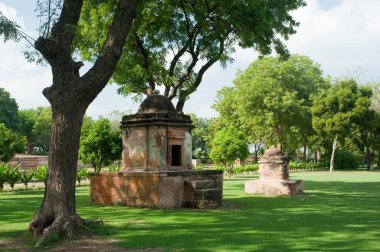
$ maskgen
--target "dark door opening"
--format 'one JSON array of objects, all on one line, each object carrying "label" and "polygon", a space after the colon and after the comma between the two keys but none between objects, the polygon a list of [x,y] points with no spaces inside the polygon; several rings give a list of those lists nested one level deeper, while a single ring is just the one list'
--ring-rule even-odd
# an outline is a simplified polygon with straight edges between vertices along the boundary
[{"label": "dark door opening", "polygon": [[183,165],[181,163],[182,160],[181,159],[182,155],[181,150],[182,150],[181,145],[171,145],[171,166],[179,166]]}]

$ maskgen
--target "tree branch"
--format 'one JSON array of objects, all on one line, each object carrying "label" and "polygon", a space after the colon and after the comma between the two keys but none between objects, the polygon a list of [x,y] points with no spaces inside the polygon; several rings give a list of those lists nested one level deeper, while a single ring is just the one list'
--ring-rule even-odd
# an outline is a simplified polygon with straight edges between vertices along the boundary
[{"label": "tree branch", "polygon": [[126,39],[128,33],[132,24],[132,22],[136,14],[136,0],[119,0],[112,23],[102,49],[92,68],[82,77],[84,82],[94,83],[96,90],[91,87],[87,87],[96,95],[104,87],[112,75],[114,69],[121,55]]},{"label": "tree branch", "polygon": [[150,71],[149,70],[149,56],[147,51],[144,47],[143,41],[141,41],[141,40],[136,32],[134,32],[135,39],[138,51],[142,56],[143,58],[143,63],[140,65],[147,71],[145,72],[149,75],[148,78],[148,84],[149,86],[147,90],[145,90],[146,95],[152,95],[153,90],[155,90],[155,84],[154,79]]},{"label": "tree branch", "polygon": [[214,63],[218,61],[224,52],[224,39],[220,39],[220,43],[219,52],[216,56],[212,58],[204,65],[203,65],[199,71],[195,80],[189,88],[180,91],[179,99],[177,103],[176,108],[177,112],[182,112],[185,102],[188,96],[194,92],[197,89],[201,82],[204,74]]},{"label": "tree branch", "polygon": [[192,53],[192,60],[190,64],[187,68],[186,72],[173,84],[171,90],[170,95],[167,96],[170,100],[174,98],[176,96],[177,92],[177,91],[189,78],[193,70],[199,59],[198,60],[198,56],[199,52],[195,53],[196,52]]},{"label": "tree branch", "polygon": [[74,36],[74,32],[71,28],[75,27],[78,23],[81,11],[83,0],[65,0],[63,6],[62,11],[60,17],[58,21],[52,28],[52,35],[54,39],[61,47],[65,48],[70,51]]}]

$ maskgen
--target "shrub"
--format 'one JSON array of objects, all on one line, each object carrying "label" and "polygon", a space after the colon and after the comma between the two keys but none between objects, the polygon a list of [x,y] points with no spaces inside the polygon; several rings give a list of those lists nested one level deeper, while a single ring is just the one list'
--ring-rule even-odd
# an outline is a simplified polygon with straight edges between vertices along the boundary
[{"label": "shrub", "polygon": [[82,179],[88,178],[89,177],[89,173],[87,169],[80,169],[82,170],[78,170],[76,173],[76,179],[79,185],[80,185]]},{"label": "shrub", "polygon": [[6,163],[0,163],[0,191],[4,190],[3,189],[4,183],[7,182],[8,178],[9,169],[8,168],[8,164]]},{"label": "shrub", "polygon": [[196,166],[194,166],[194,170],[203,170],[203,167],[200,165]]},{"label": "shrub", "polygon": [[20,180],[21,175],[19,169],[20,166],[19,165],[12,167],[8,167],[8,174],[7,181],[12,189],[12,190],[14,189],[14,185]]},{"label": "shrub", "polygon": [[0,160],[6,162],[10,161],[15,154],[23,152],[24,147],[26,143],[26,138],[13,131],[9,129],[3,124],[0,123]]},{"label": "shrub", "polygon": [[88,128],[82,130],[82,132],[79,153],[79,159],[84,163],[88,164],[92,164],[96,172],[100,171],[102,167],[107,166],[111,164],[115,161],[119,159],[122,151],[122,142],[121,135],[120,131],[116,132],[112,131],[110,120],[101,118],[91,124]]},{"label": "shrub", "polygon": [[309,171],[313,170],[318,167],[318,165],[317,163],[307,162],[290,161],[288,165],[290,171]]},{"label": "shrub", "polygon": [[45,165],[41,165],[36,168],[35,177],[38,181],[43,182],[46,187],[47,173],[47,169]]},{"label": "shrub", "polygon": [[334,167],[337,169],[358,169],[360,166],[361,162],[361,158],[357,155],[351,152],[342,150],[338,150],[335,155]]},{"label": "shrub", "polygon": [[103,170],[106,171],[111,172],[115,172],[120,170],[120,165],[117,165],[114,164],[110,165],[104,168]]},{"label": "shrub", "polygon": [[224,128],[216,133],[214,138],[212,141],[212,148],[210,154],[211,158],[215,163],[226,166],[225,171],[229,176],[233,175],[234,171],[233,165],[234,161],[238,159],[242,160],[246,158],[249,153],[247,140],[242,132],[232,127],[227,127],[229,128]]},{"label": "shrub", "polygon": [[243,172],[246,173],[253,172],[257,172],[259,169],[259,164],[257,163],[251,163],[253,164],[248,164],[243,166]]},{"label": "shrub", "polygon": [[26,188],[28,187],[28,183],[31,182],[35,175],[35,172],[32,170],[23,170],[20,174],[20,181],[24,184]]}]

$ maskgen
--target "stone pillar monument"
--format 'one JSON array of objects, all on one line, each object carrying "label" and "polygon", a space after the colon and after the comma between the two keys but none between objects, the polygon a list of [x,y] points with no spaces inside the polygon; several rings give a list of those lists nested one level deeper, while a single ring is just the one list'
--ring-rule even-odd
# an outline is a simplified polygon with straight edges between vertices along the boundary
[{"label": "stone pillar monument", "polygon": [[303,180],[289,180],[289,168],[284,156],[278,148],[272,147],[265,151],[264,155],[260,158],[259,163],[259,180],[246,181],[245,186],[245,193],[250,194],[278,195],[292,195],[299,194],[303,193]]},{"label": "stone pillar monument", "polygon": [[144,100],[136,114],[124,116],[121,124],[123,144],[122,161],[122,169],[118,172],[101,172],[90,177],[90,197],[93,202],[106,205],[113,204],[121,204],[131,206],[139,206],[163,208],[177,208],[181,207],[204,208],[216,208],[221,206],[223,195],[223,171],[211,170],[194,170],[192,164],[192,139],[191,135],[192,123],[190,116],[177,113],[171,101],[157,92]]}]

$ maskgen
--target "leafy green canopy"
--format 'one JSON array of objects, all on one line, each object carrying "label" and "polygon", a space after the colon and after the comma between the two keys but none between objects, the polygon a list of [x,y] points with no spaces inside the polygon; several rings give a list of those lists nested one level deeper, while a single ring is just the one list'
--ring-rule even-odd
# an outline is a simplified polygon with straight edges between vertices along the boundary
[{"label": "leafy green canopy", "polygon": [[372,92],[371,88],[367,87],[358,86],[354,80],[343,80],[336,83],[328,90],[322,93],[316,98],[312,109],[313,119],[313,128],[317,131],[319,135],[331,139],[338,134],[341,141],[351,133],[356,131],[367,115],[371,105],[371,100]]},{"label": "leafy green canopy", "polygon": [[39,108],[32,109],[20,110],[18,114],[20,119],[19,126],[19,133],[26,136],[28,144],[28,154],[31,154],[37,149],[41,155],[43,152],[45,155],[48,150],[50,134],[51,134],[52,116],[52,112],[50,107],[37,107]]},{"label": "leafy green canopy", "polygon": [[6,127],[3,123],[0,123],[0,161],[4,162],[8,162],[16,153],[21,153],[23,152],[26,141],[25,137],[19,135],[18,133],[14,132]]},{"label": "leafy green canopy", "polygon": [[[298,24],[291,16],[289,12],[305,5],[304,0],[258,0],[254,1],[246,0],[146,0],[139,2],[139,10],[133,24],[133,29],[129,34],[122,57],[113,75],[112,81],[120,84],[119,92],[125,95],[133,93],[150,95],[157,86],[165,86],[165,91],[164,95],[171,99],[178,96],[177,110],[182,110],[185,101],[189,95],[195,91],[201,82],[203,75],[215,62],[219,61],[223,66],[232,61],[231,54],[237,45],[247,48],[253,48],[263,55],[271,53],[273,49],[282,55],[286,55],[287,51],[281,39],[288,39],[289,35],[295,33],[295,28]],[[107,29],[110,25],[116,1],[86,0],[84,5],[81,17],[79,33],[76,40],[76,46],[83,59],[93,61],[98,55],[106,35]]]},{"label": "leafy green canopy", "polygon": [[254,61],[244,72],[240,72],[235,80],[233,87],[226,87],[218,92],[217,101],[214,107],[220,114],[225,125],[233,125],[241,129],[249,138],[252,143],[259,139],[268,146],[275,144],[289,145],[291,140],[312,135],[311,114],[312,96],[317,94],[320,89],[324,89],[326,85],[322,77],[322,72],[317,64],[305,56],[293,55],[287,60],[282,60],[278,57],[267,57]]},{"label": "leafy green canopy", "polygon": [[121,137],[120,131],[116,132],[112,131],[110,120],[101,118],[94,122],[87,119],[85,124],[83,125],[80,146],[79,154],[79,158],[82,162],[87,163],[93,165],[96,171],[100,171],[102,167],[109,165],[114,161],[120,159],[122,150]]},{"label": "leafy green canopy", "polygon": [[234,161],[238,159],[242,160],[246,158],[249,154],[248,145],[247,139],[245,138],[244,134],[237,129],[232,127],[224,128],[216,133],[214,138],[212,141],[212,148],[210,153],[210,157],[215,163],[219,164],[223,164],[224,166],[231,167]]},{"label": "leafy green canopy", "polygon": [[20,28],[15,22],[11,21],[4,16],[0,10],[0,35],[4,36],[3,37],[3,41],[5,42],[9,40],[13,40],[17,41],[20,39],[20,35],[18,29]]},{"label": "leafy green canopy", "polygon": [[10,94],[4,88],[0,88],[0,123],[4,123],[6,127],[13,130],[17,130],[18,128],[19,119],[18,114],[18,105],[15,99],[10,97]]},{"label": "leafy green canopy", "polygon": [[196,127],[191,131],[192,139],[192,147],[193,157],[198,158],[208,158],[210,150],[209,146],[208,145],[207,140],[211,133],[211,130],[209,126],[210,124],[210,119],[209,119],[198,117],[194,114],[188,114],[191,116],[192,124],[192,125]]}]

